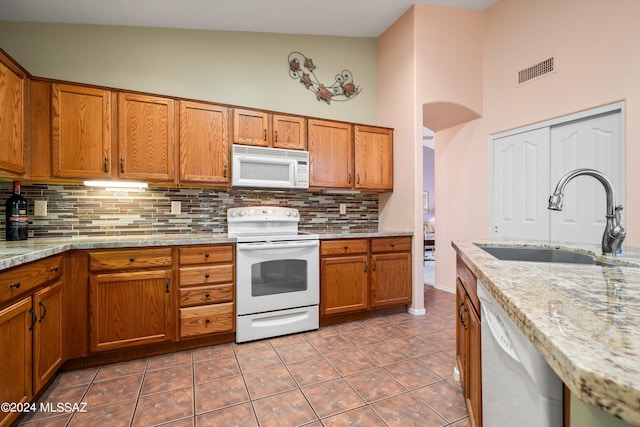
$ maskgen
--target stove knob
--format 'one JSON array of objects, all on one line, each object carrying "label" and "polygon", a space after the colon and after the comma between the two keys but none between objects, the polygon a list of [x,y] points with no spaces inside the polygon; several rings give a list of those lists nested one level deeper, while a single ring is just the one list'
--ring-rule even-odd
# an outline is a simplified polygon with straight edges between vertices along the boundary
[{"label": "stove knob", "polygon": [[233,211],[230,212],[230,216],[232,217],[236,217],[237,215],[236,211],[231,210]]},{"label": "stove knob", "polygon": [[290,211],[287,211],[286,214],[286,216],[290,217],[292,214]]},{"label": "stove knob", "polygon": [[239,216],[243,217],[244,215],[245,217],[245,211],[240,210],[242,211],[239,212]]},{"label": "stove knob", "polygon": [[294,217],[297,217],[298,216],[298,212],[296,211],[294,211],[293,214]]}]

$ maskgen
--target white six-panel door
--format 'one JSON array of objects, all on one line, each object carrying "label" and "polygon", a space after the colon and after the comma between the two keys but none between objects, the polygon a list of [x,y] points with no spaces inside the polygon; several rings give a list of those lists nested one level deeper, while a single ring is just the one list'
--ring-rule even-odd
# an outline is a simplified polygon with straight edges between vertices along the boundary
[{"label": "white six-panel door", "polygon": [[[623,156],[621,140],[621,115],[617,113],[603,115],[552,127],[551,132],[551,181],[553,188],[561,177],[566,173],[577,168],[590,168],[598,170],[607,176],[615,188],[618,204],[624,204],[624,168],[622,162]],[[586,243],[600,243],[605,225],[606,203],[605,191],[601,183],[591,177],[579,176],[568,183],[565,189],[564,208],[562,212],[551,212],[551,236],[553,240]]]},{"label": "white six-panel door", "polygon": [[549,128],[542,128],[501,138],[494,141],[493,156],[493,212],[494,220],[493,237],[499,239],[549,239],[549,212],[540,201],[548,197],[549,179]]},{"label": "white six-panel door", "polygon": [[599,244],[604,230],[606,200],[602,184],[590,177],[577,177],[565,188],[564,210],[560,212],[547,210],[548,198],[561,176],[570,171],[579,168],[592,168],[603,172],[612,182],[616,191],[618,204],[624,205],[624,154],[621,111],[617,110],[608,113],[525,131],[494,139],[492,149],[492,228],[493,238],[514,240],[527,239]]}]

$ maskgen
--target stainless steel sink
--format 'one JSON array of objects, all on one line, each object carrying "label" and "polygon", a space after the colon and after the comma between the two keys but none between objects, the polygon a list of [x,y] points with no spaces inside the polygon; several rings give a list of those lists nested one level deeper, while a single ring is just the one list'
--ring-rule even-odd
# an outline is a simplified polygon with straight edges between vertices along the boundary
[{"label": "stainless steel sink", "polygon": [[575,252],[559,249],[516,246],[502,246],[476,245],[496,258],[507,261],[545,262],[552,263],[561,263],[582,264],[606,266],[614,266],[615,264],[608,263],[600,261],[588,254]]}]

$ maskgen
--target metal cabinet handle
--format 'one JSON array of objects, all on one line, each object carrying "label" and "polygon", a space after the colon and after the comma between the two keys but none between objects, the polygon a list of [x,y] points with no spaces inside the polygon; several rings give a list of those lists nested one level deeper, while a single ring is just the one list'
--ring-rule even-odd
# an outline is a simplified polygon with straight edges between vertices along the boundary
[{"label": "metal cabinet handle", "polygon": [[348,184],[351,184],[351,173],[348,173]]},{"label": "metal cabinet handle", "polygon": [[372,271],[376,271],[376,261],[374,258],[373,262]]},{"label": "metal cabinet handle", "polygon": [[39,306],[41,306],[43,310],[43,312],[39,320],[38,319],[39,324],[45,317],[47,313],[47,311],[46,307],[42,301],[40,301],[39,304]]},{"label": "metal cabinet handle", "polygon": [[123,173],[124,173],[124,158],[121,158],[120,161],[120,172]]},{"label": "metal cabinet handle", "polygon": [[29,311],[32,317],[32,322],[28,329],[29,331],[33,330],[34,327],[37,321],[37,316],[32,308],[30,308]]},{"label": "metal cabinet handle", "polygon": [[264,132],[264,141],[267,141],[267,130],[265,127]]},{"label": "metal cabinet handle", "polygon": [[170,293],[170,279],[168,276],[165,281],[165,287],[166,293]]},{"label": "metal cabinet handle", "polygon": [[357,177],[357,184],[360,184],[360,175],[358,172]]},{"label": "metal cabinet handle", "polygon": [[9,285],[11,287],[9,288],[14,288],[19,289],[21,285],[19,281],[14,283],[13,283]]},{"label": "metal cabinet handle", "polygon": [[108,159],[106,156],[104,159],[104,172],[107,173],[108,173],[109,169],[108,171]]},{"label": "metal cabinet handle", "polygon": [[278,132],[279,131],[275,130],[275,142],[278,142]]},{"label": "metal cabinet handle", "polygon": [[367,261],[364,261],[364,271],[366,274],[368,266],[368,265]]},{"label": "metal cabinet handle", "polygon": [[226,163],[223,167],[223,177],[226,178],[227,178],[227,167]]},{"label": "metal cabinet handle", "polygon": [[[458,313],[461,323],[463,326],[465,330],[467,330],[467,326],[464,319],[464,315],[467,311],[467,309],[465,306],[465,302],[461,303],[458,309]],[[461,313],[460,309],[463,308],[464,306],[464,308]]]}]

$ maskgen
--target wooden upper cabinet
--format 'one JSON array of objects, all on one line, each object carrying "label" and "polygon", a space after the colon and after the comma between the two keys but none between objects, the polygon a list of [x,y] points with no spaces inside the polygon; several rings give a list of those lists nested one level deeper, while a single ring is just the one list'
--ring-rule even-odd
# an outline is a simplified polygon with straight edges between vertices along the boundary
[{"label": "wooden upper cabinet", "polygon": [[56,177],[83,178],[111,178],[111,92],[100,89],[62,84],[52,84],[52,175]]},{"label": "wooden upper cabinet", "polygon": [[272,117],[272,133],[273,147],[276,148],[300,150],[307,150],[307,134],[306,119],[302,117],[283,115],[278,115],[274,114]]},{"label": "wooden upper cabinet", "polygon": [[173,99],[126,93],[118,93],[118,165],[120,178],[154,181],[174,181],[174,168],[175,149],[174,104]]},{"label": "wooden upper cabinet", "polygon": [[360,189],[383,190],[393,190],[393,133],[392,129],[356,125],[354,128],[355,138],[355,188]]},{"label": "wooden upper cabinet", "polygon": [[229,115],[228,108],[209,104],[181,101],[179,107],[180,115],[179,153],[180,158],[179,167],[179,178],[181,182],[192,182],[228,185],[230,181],[229,147]]},{"label": "wooden upper cabinet", "polygon": [[11,174],[22,175],[26,170],[26,127],[27,75],[0,50],[0,172],[7,172]]},{"label": "wooden upper cabinet", "polygon": [[308,144],[310,163],[310,187],[353,188],[353,143],[352,136],[353,128],[352,124],[310,119],[308,119]]},{"label": "wooden upper cabinet", "polygon": [[255,110],[233,109],[233,142],[239,144],[246,145],[261,146],[265,147],[269,146],[271,142],[269,129],[269,114],[266,112]]},{"label": "wooden upper cabinet", "polygon": [[248,145],[286,149],[301,150],[307,150],[307,134],[306,121],[305,117],[287,115],[273,114],[256,110],[233,109],[233,143],[244,145]]}]

